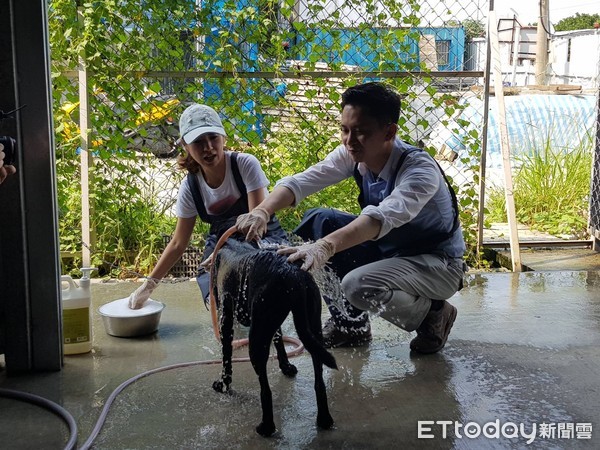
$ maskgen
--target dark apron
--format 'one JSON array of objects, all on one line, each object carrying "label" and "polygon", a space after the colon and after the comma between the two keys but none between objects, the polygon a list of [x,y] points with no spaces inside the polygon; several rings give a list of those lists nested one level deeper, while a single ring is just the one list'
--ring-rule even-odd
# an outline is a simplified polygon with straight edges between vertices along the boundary
[{"label": "dark apron", "polygon": [[[438,165],[450,190],[455,213],[454,223],[450,232],[430,228],[439,224],[427,225],[427,231],[420,230],[421,224],[412,225],[408,224],[390,231],[387,235],[376,241],[370,240],[335,254],[330,260],[330,266],[341,281],[347,273],[358,267],[387,258],[398,256],[406,256],[426,253],[451,236],[459,227],[457,200],[454,191],[444,174],[442,169]],[[307,211],[294,233],[306,240],[317,240],[343,227],[353,221],[358,216],[329,208],[314,208]],[[361,327],[367,322],[368,316],[361,310],[353,306],[344,297],[342,307],[344,312],[330,299],[324,297],[333,319],[339,327]],[[360,174],[356,163],[353,176],[360,190],[358,201],[362,209],[369,205],[377,206],[380,202],[380,198],[374,199],[370,198],[367,183]],[[414,151],[422,151],[419,147],[412,147],[407,148],[400,157],[391,177],[387,182],[382,199],[388,197],[395,186],[395,180],[408,154]]]},{"label": "dark apron", "polygon": [[[450,230],[445,229],[447,224],[427,221],[419,215],[409,222],[393,230],[375,242],[384,258],[396,256],[411,256],[429,253],[439,253],[438,246],[443,242],[451,238],[460,225],[457,200],[454,189],[439,164],[435,161],[448,187],[454,211],[454,220]],[[353,176],[360,190],[358,201],[362,209],[369,205],[378,206],[381,200],[377,198],[370,198],[367,181],[361,176],[358,170],[358,165],[355,165]],[[395,180],[406,158],[410,153],[423,150],[417,147],[409,146],[402,154],[392,175],[387,182],[382,199],[388,197],[395,187]]]},{"label": "dark apron", "polygon": [[[230,160],[232,173],[236,185],[240,193],[240,198],[224,213],[217,215],[208,214],[202,198],[201,192],[198,180],[195,174],[189,173],[187,177],[195,205],[199,216],[203,222],[210,224],[210,228],[208,233],[205,237],[205,246],[202,261],[208,258],[212,253],[221,234],[234,225],[238,216],[249,212],[247,190],[240,173],[237,162],[237,153],[232,151]],[[268,222],[267,231],[263,240],[270,243],[286,242],[287,237],[285,232],[281,227],[277,218],[273,215]],[[199,272],[196,279],[201,290],[205,304],[208,304],[209,294],[209,273],[202,268],[199,268]]]}]

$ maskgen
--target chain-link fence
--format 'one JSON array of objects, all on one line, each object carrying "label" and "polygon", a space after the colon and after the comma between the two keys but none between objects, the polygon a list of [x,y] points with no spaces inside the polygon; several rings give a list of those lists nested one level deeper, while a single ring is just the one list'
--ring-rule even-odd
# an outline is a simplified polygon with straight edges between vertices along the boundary
[{"label": "chain-link fence", "polygon": [[598,251],[598,240],[600,240],[600,93],[596,111],[597,117],[595,133],[593,166],[592,169],[592,175],[590,199],[589,222],[591,235],[594,240],[594,248]]},{"label": "chain-link fence", "polygon": [[[307,0],[245,0],[110,2],[88,4],[78,9],[72,1],[54,0],[49,8],[57,141],[62,250],[76,255],[81,248],[78,175],[80,146],[81,84],[87,85],[88,150],[94,161],[90,176],[92,247],[98,258],[148,271],[160,253],[164,234],[171,234],[175,222],[172,213],[182,172],[177,169],[175,142],[179,115],[192,102],[208,103],[222,115],[230,149],[256,154],[271,182],[301,170],[322,158],[339,143],[340,97],[345,88],[362,81],[379,80],[391,84],[403,97],[400,137],[435,154],[458,189],[463,223],[473,265],[477,263],[477,233],[480,197],[478,188],[485,112],[485,34],[489,3],[483,1]],[[327,205],[357,213],[356,187],[349,181],[306,199],[298,209],[281,212],[280,219],[286,229],[291,230],[307,207]],[[492,160],[501,153],[491,138]]]}]

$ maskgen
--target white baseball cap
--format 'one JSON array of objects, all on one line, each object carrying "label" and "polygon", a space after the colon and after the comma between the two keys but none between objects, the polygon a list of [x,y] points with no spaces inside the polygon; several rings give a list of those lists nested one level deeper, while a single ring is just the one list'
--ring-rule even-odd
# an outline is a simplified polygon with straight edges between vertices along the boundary
[{"label": "white baseball cap", "polygon": [[217,112],[207,105],[193,104],[186,109],[181,115],[179,123],[179,127],[181,139],[187,144],[194,142],[200,135],[207,133],[216,133],[226,137],[226,134],[220,118]]}]

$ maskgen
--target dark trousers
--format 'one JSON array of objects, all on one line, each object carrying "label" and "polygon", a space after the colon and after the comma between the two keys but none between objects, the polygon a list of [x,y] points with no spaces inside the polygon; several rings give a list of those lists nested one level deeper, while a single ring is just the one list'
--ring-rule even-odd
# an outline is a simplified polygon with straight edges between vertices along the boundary
[{"label": "dark trousers", "polygon": [[[307,211],[294,233],[305,240],[311,240],[315,241],[339,229],[353,221],[357,216],[329,208],[314,208]],[[341,281],[347,273],[356,268],[382,259],[381,251],[374,241],[368,241],[335,254],[330,260],[330,267]],[[368,314],[352,305],[346,300],[345,296],[341,299],[331,299],[324,295],[324,300],[337,327],[362,328],[368,321]]]}]

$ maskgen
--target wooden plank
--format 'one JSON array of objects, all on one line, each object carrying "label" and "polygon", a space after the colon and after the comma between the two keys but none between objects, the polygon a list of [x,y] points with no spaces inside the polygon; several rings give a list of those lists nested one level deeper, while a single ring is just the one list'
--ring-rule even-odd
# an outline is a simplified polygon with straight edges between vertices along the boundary
[{"label": "wooden plank", "polygon": [[498,38],[497,21],[495,11],[491,10],[489,15],[488,24],[488,35],[490,40],[489,44],[491,49],[492,60],[494,76],[494,82],[498,112],[498,123],[501,139],[500,139],[504,177],[506,205],[509,228],[509,236],[512,266],[513,272],[521,272],[522,268],[515,208],[514,199],[510,154],[510,146],[506,118],[506,112],[503,91],[501,63]]},{"label": "wooden plank", "polygon": [[[547,86],[531,85],[526,86],[519,86],[503,87],[503,91],[504,95],[535,94],[547,95],[556,94],[562,94],[583,93],[585,89],[580,85],[551,85]],[[480,92],[484,89],[480,86],[472,86],[470,89],[474,92]],[[494,86],[490,90],[490,94],[494,95],[495,91]],[[596,92],[592,90],[586,89],[591,94],[595,94]]]}]

